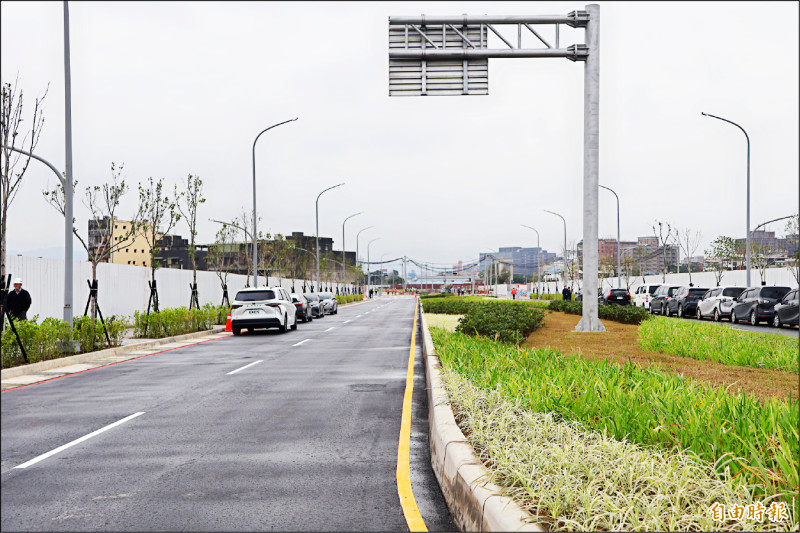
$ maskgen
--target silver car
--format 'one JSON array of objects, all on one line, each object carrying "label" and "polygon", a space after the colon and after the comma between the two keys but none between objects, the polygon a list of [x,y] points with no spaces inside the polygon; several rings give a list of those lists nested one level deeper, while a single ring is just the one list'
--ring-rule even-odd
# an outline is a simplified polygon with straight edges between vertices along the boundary
[{"label": "silver car", "polygon": [[320,303],[322,309],[325,314],[338,314],[338,303],[335,297],[332,293],[326,292],[319,293]]},{"label": "silver car", "polygon": [[729,318],[731,313],[731,309],[735,303],[734,299],[740,295],[745,289],[744,287],[716,287],[707,291],[697,305],[696,313],[696,317],[699,321],[707,317],[711,317],[718,322],[725,318]]},{"label": "silver car", "polygon": [[277,327],[281,333],[285,333],[290,327],[294,331],[297,327],[297,317],[296,308],[288,292],[280,287],[266,287],[262,288],[246,288],[239,291],[231,304],[231,327],[234,335],[240,335],[242,329],[246,329],[250,332],[257,328],[266,328]]}]

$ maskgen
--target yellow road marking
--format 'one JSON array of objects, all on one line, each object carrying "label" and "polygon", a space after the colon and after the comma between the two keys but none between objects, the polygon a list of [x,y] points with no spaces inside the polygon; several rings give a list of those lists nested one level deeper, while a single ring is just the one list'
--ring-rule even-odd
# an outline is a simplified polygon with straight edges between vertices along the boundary
[{"label": "yellow road marking", "polygon": [[415,307],[414,323],[412,332],[410,352],[403,405],[396,474],[398,491],[402,508],[410,531],[415,532],[428,532],[414,497],[410,480],[410,446],[411,414],[413,387],[416,327],[417,323],[417,307]]}]

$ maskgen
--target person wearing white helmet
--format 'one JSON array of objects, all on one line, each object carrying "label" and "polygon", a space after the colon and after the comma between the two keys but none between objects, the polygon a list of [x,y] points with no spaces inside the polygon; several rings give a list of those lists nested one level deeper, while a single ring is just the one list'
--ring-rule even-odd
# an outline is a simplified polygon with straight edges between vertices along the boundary
[{"label": "person wearing white helmet", "polygon": [[32,299],[28,291],[22,288],[22,281],[20,278],[16,278],[13,283],[14,289],[8,292],[6,299],[6,308],[12,317],[17,320],[27,320],[27,316],[26,314],[32,303]]}]

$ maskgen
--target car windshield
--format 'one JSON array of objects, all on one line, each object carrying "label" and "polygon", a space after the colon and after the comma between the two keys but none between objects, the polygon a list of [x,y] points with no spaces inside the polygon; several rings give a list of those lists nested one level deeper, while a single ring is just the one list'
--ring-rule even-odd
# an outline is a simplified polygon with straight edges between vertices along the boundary
[{"label": "car windshield", "polygon": [[733,287],[729,287],[731,288],[725,288],[722,293],[722,296],[731,297],[736,297],[740,295],[745,289],[743,288]]},{"label": "car windshield", "polygon": [[330,293],[320,293],[319,295],[320,299],[328,299],[332,298],[332,294]]},{"label": "car windshield", "polygon": [[265,290],[261,291],[241,291],[236,294],[235,300],[240,301],[253,301],[270,300],[275,299],[275,292],[271,290]]},{"label": "car windshield", "polygon": [[705,288],[693,288],[689,290],[689,295],[696,295],[700,296],[704,294],[709,290]]},{"label": "car windshield", "polygon": [[780,299],[788,293],[791,289],[787,287],[767,287],[762,290],[761,296],[765,298]]},{"label": "car windshield", "polygon": [[650,286],[648,290],[649,294],[653,295],[660,286],[656,285],[654,286]]},{"label": "car windshield", "polygon": [[611,289],[610,294],[615,296],[626,295],[628,294],[628,291],[624,289]]},{"label": "car windshield", "polygon": [[318,299],[317,295],[312,293],[308,294],[304,294],[307,300],[312,301],[317,301]]}]

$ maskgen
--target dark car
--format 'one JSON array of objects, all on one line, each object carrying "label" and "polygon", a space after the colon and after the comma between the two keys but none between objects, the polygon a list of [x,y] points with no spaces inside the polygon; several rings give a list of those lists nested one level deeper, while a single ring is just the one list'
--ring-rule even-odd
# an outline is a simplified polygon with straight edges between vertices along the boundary
[{"label": "dark car", "polygon": [[324,315],[318,294],[314,293],[304,293],[303,295],[308,302],[310,309],[310,316],[313,318],[323,318]]},{"label": "dark car", "polygon": [[692,317],[695,315],[698,303],[703,296],[708,292],[708,288],[680,287],[675,293],[673,298],[670,299],[667,304],[667,316],[671,316],[675,313],[679,318],[683,318],[687,316]]},{"label": "dark car", "polygon": [[669,285],[661,285],[652,296],[650,303],[650,313],[655,314],[666,315],[667,311],[667,305],[669,301],[674,295],[677,290],[681,288],[681,286]]},{"label": "dark car", "polygon": [[338,314],[338,303],[335,297],[332,293],[327,292],[319,293],[320,303],[321,308],[324,314]]},{"label": "dark car", "polygon": [[603,297],[602,303],[608,305],[631,305],[631,297],[630,293],[627,289],[613,288],[606,291]]},{"label": "dark car", "polygon": [[798,326],[798,307],[800,303],[800,291],[795,289],[786,294],[782,300],[774,306],[773,326],[780,328],[785,325],[789,325]]},{"label": "dark car", "polygon": [[303,295],[295,293],[291,293],[292,301],[296,307],[297,313],[298,318],[304,323],[313,320],[311,312],[311,308],[307,299]]},{"label": "dark car", "polygon": [[752,325],[756,325],[762,320],[771,325],[774,317],[774,307],[787,293],[791,291],[791,287],[773,286],[760,286],[746,289],[740,296],[736,298],[736,302],[731,311],[731,322],[736,323],[740,321],[747,321]]}]

